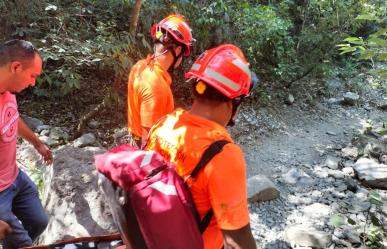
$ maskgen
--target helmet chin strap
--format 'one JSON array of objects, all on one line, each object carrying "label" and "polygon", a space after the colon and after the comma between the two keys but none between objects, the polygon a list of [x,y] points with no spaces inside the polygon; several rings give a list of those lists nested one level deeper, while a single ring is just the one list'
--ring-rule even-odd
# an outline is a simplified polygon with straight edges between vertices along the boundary
[{"label": "helmet chin strap", "polygon": [[244,100],[244,96],[241,96],[239,100],[235,99],[232,100],[232,114],[230,119],[228,123],[227,122],[227,126],[230,126],[231,127],[235,125],[234,117],[237,115],[235,115],[238,109],[238,108],[243,101]]},{"label": "helmet chin strap", "polygon": [[[153,54],[152,59],[154,59],[161,56],[165,54],[169,51],[170,51],[173,57],[173,61],[171,65],[169,67],[167,71],[171,74],[172,74],[175,68],[175,66],[177,62],[182,55],[183,53],[183,49],[178,56],[177,56],[174,48],[176,48],[172,45],[168,45],[163,52],[157,55]],[[156,49],[154,44],[154,46],[154,52]]]},{"label": "helmet chin strap", "polygon": [[175,68],[175,66],[177,62],[182,55],[183,54],[183,50],[182,49],[178,56],[177,54],[176,56],[176,53],[174,48],[175,48],[172,44],[165,49],[171,51],[173,57],[173,61],[171,65],[169,67],[167,71],[171,74],[172,74]]},{"label": "helmet chin strap", "polygon": [[[154,59],[163,55],[167,53],[168,51],[168,49],[165,49],[163,52],[157,55],[155,53],[152,55],[152,59]],[[154,44],[154,51],[156,51],[156,44]]]}]

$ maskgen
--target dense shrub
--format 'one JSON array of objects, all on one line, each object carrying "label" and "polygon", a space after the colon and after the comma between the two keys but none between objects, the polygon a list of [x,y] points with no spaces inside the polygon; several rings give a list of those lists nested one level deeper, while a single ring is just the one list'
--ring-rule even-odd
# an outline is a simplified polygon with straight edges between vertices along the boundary
[{"label": "dense shrub", "polygon": [[368,36],[375,25],[355,20],[356,16],[379,11],[383,1],[349,0],[326,1],[312,0],[252,1],[244,0],[186,0],[166,1],[158,0],[144,1],[141,11],[140,20],[136,35],[128,35],[130,15],[134,0],[82,0],[78,1],[66,0],[47,1],[35,0],[28,1],[16,0],[14,1],[0,1],[0,11],[5,14],[0,17],[0,24],[3,28],[1,36],[5,39],[12,37],[19,37],[33,40],[41,50],[45,60],[45,72],[39,81],[38,89],[34,92],[43,95],[65,95],[81,87],[86,78],[97,77],[102,71],[107,85],[116,81],[117,77],[124,79],[130,66],[139,58],[150,52],[149,33],[150,26],[171,12],[184,14],[192,26],[196,41],[193,52],[194,56],[188,63],[192,63],[193,58],[204,50],[221,43],[230,42],[240,46],[245,53],[252,67],[261,77],[279,87],[288,86],[294,81],[312,71],[317,76],[327,77],[340,52],[334,46],[348,36]]}]

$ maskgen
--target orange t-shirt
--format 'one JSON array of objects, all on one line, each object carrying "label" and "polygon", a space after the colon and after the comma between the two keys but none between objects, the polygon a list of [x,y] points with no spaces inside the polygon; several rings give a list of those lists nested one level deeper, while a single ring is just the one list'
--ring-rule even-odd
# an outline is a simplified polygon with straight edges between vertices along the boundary
[{"label": "orange t-shirt", "polygon": [[129,132],[139,137],[142,137],[142,127],[151,128],[160,118],[173,111],[174,107],[173,95],[170,86],[172,79],[168,72],[163,68],[161,64],[153,60],[148,55],[148,58],[137,62],[131,69],[128,80],[128,126]]},{"label": "orange t-shirt", "polygon": [[[222,151],[211,160],[193,182],[190,188],[195,204],[201,218],[212,208],[214,212],[214,217],[203,235],[205,249],[220,249],[224,242],[222,233],[220,229],[229,230],[236,230],[246,226],[249,222],[249,215],[247,203],[246,176],[246,167],[243,154],[238,145],[230,143],[225,145]],[[199,161],[205,149],[212,143],[218,140],[227,140],[233,142],[225,128],[214,122],[189,113],[181,109],[177,109],[172,113],[168,115],[159,122],[151,129],[146,147],[146,149],[156,151],[175,164],[178,174],[183,177],[189,175]]]}]

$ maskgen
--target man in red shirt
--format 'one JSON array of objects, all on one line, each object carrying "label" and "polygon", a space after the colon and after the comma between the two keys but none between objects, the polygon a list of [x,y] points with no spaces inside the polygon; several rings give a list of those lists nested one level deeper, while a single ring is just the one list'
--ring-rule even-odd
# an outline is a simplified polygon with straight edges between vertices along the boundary
[{"label": "man in red shirt", "polygon": [[[32,245],[33,240],[43,232],[47,225],[48,219],[39,199],[37,187],[27,175],[17,167],[16,160],[16,143],[18,135],[30,142],[42,157],[45,163],[51,164],[53,160],[52,154],[48,147],[30,130],[26,124],[19,116],[15,94],[30,86],[34,86],[36,79],[40,74],[42,70],[42,59],[31,43],[23,40],[12,40],[0,45],[0,220],[4,221],[11,227],[12,231],[6,235],[2,243],[4,249],[10,249],[23,247]],[[0,224],[4,227],[4,223]]]}]

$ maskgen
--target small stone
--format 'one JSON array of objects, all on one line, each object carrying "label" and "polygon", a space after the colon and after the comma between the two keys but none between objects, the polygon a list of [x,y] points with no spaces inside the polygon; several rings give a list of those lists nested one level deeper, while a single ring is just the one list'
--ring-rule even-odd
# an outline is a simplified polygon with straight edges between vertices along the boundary
[{"label": "small stone", "polygon": [[88,125],[89,128],[94,129],[98,128],[100,125],[100,123],[98,121],[94,120],[93,120],[89,122]]},{"label": "small stone", "polygon": [[387,145],[387,134],[385,135],[384,135],[380,138],[379,139],[383,144]]},{"label": "small stone", "polygon": [[26,116],[24,116],[23,119],[29,128],[33,130],[33,131],[37,131],[37,127],[41,126],[42,124],[43,126],[43,121],[39,120],[39,119]]},{"label": "small stone", "polygon": [[273,182],[268,179],[267,177],[257,175],[248,179],[247,184],[248,198],[249,202],[260,202],[272,200],[278,198],[280,194],[279,190],[276,187]]},{"label": "small stone", "polygon": [[49,136],[50,132],[50,130],[42,130],[40,133],[40,135],[45,136]]},{"label": "small stone", "polygon": [[40,136],[39,139],[44,143],[49,146],[54,146],[59,144],[59,142],[58,141],[53,139],[50,137],[44,136]]},{"label": "small stone", "polygon": [[378,108],[382,110],[387,110],[387,99],[386,98],[384,99],[378,103]]},{"label": "small stone", "polygon": [[85,134],[75,140],[74,141],[74,146],[77,147],[83,147],[95,144],[96,138],[93,133],[88,133],[86,134]]},{"label": "small stone", "polygon": [[350,176],[354,176],[354,169],[351,167],[344,167],[342,170],[343,174]]},{"label": "small stone", "polygon": [[350,105],[355,105],[358,100],[359,100],[360,96],[358,94],[351,92],[347,92],[343,95],[344,99],[344,102],[342,103]]},{"label": "small stone", "polygon": [[348,159],[355,160],[356,160],[359,154],[358,149],[357,147],[349,146],[346,147],[341,150],[341,152],[343,157]]},{"label": "small stone", "polygon": [[348,190],[354,193],[356,193],[358,189],[358,183],[354,180],[351,178],[345,178],[345,180],[344,180]]},{"label": "small stone", "polygon": [[345,98],[329,98],[331,99],[327,99],[329,100],[327,101],[329,105],[337,105],[343,103],[344,99]]},{"label": "small stone", "polygon": [[291,94],[290,93],[285,101],[286,104],[291,105],[294,103],[295,99],[293,95]]},{"label": "small stone", "polygon": [[303,211],[304,213],[307,217],[318,218],[327,218],[331,211],[330,207],[327,205],[319,203],[315,203],[308,206],[304,207]]},{"label": "small stone", "polygon": [[118,139],[122,137],[123,137],[128,134],[128,129],[126,128],[122,128],[120,129],[115,129],[114,132],[113,137],[114,139]]},{"label": "small stone", "polygon": [[50,126],[48,125],[40,125],[36,127],[36,131],[37,133],[41,133],[42,130],[49,130],[50,128]]},{"label": "small stone", "polygon": [[368,202],[360,202],[356,200],[355,199],[352,203],[352,205],[348,211],[348,212],[358,214],[356,213],[363,212],[367,211],[370,207],[370,203]]},{"label": "small stone", "polygon": [[347,190],[347,186],[345,184],[341,184],[336,187],[336,191],[341,192],[343,192]]},{"label": "small stone", "polygon": [[344,173],[338,170],[331,170],[329,173],[330,176],[332,176],[337,179],[343,179],[344,177]]},{"label": "small stone", "polygon": [[324,166],[326,166],[331,169],[335,169],[334,170],[338,169],[339,165],[339,163],[340,159],[335,157],[329,156],[328,155],[324,163]]},{"label": "small stone", "polygon": [[50,137],[53,139],[58,140],[62,139],[66,141],[68,140],[69,136],[68,134],[63,128],[59,127],[55,127],[50,130]]},{"label": "small stone", "polygon": [[295,168],[294,168],[290,170],[285,174],[281,176],[283,177],[283,178],[286,183],[291,184],[295,184],[300,182],[301,180],[306,178],[310,179],[312,178],[303,171],[299,169]]},{"label": "small stone", "polygon": [[307,246],[315,248],[327,248],[327,246],[331,244],[332,238],[332,236],[328,233],[316,230],[313,228],[300,225],[297,226],[289,227],[285,229],[284,233],[284,237],[287,242],[294,245],[305,246]]}]

